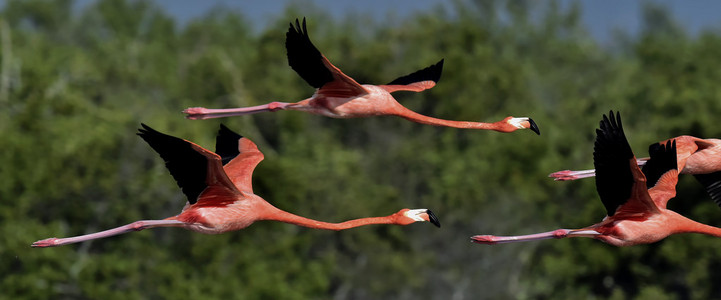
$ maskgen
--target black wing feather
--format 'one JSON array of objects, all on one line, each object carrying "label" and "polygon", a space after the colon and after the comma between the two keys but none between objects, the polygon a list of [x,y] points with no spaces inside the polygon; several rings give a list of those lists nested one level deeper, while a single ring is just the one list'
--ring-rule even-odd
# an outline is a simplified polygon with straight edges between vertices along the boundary
[{"label": "black wing feather", "polygon": [[396,79],[386,85],[406,85],[418,82],[429,80],[438,83],[441,76],[444,60],[443,58],[437,63],[421,70],[415,72],[408,75],[403,76]]},{"label": "black wing feather", "polygon": [[240,154],[238,144],[242,136],[237,133],[232,131],[222,124],[220,126],[216,140],[216,153],[220,156],[222,160],[222,164],[225,165],[233,159]]},{"label": "black wing feather", "polygon": [[721,207],[721,171],[707,174],[698,174],[693,176],[705,187],[707,192],[711,197],[714,202]]},{"label": "black wing feather", "polygon": [[647,181],[647,188],[651,188],[656,185],[661,176],[670,170],[677,169],[676,139],[668,142],[666,144],[656,143],[649,146],[649,150],[650,158],[643,167],[642,169]]},{"label": "black wing feather", "polygon": [[165,161],[166,167],[186,196],[190,204],[195,204],[200,193],[207,187],[206,181],[208,166],[208,161],[206,157],[192,148],[190,143],[182,139],[161,133],[144,124],[141,123],[142,127],[137,134],[151,146],[160,156]]},{"label": "black wing feather", "polygon": [[320,88],[327,83],[334,80],[333,75],[329,69],[323,64],[322,55],[316,47],[310,41],[306,27],[306,20],[303,18],[302,28],[297,18],[295,22],[295,28],[291,22],[290,27],[286,35],[286,46],[288,62],[292,69],[296,71],[307,83],[316,88]]},{"label": "black wing feather", "polygon": [[630,146],[624,134],[621,120],[619,112],[615,117],[613,111],[609,111],[610,118],[605,115],[600,123],[600,129],[596,130],[597,135],[594,146],[594,166],[596,170],[596,185],[597,191],[607,211],[607,216],[612,216],[618,207],[626,202],[630,197],[634,181],[629,162],[634,156]]}]

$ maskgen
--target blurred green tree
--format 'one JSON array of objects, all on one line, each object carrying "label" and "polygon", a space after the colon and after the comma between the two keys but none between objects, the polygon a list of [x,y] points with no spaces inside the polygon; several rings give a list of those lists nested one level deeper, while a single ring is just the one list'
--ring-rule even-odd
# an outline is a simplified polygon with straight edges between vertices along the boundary
[{"label": "blurred green tree", "polygon": [[[478,233],[522,234],[560,227],[581,227],[602,219],[604,213],[592,180],[564,183],[552,182],[545,175],[558,169],[591,167],[594,132],[601,114],[613,109],[623,112],[627,135],[638,156],[645,156],[646,145],[678,134],[721,137],[715,118],[720,113],[721,37],[718,30],[689,35],[663,6],[645,5],[642,30],[636,37],[620,32],[611,47],[597,44],[580,22],[580,6],[563,7],[554,1],[457,1],[430,12],[381,21],[360,14],[337,20],[315,5],[291,5],[263,30],[254,28],[244,16],[221,8],[181,26],[150,1],[100,0],[78,11],[72,1],[7,0],[0,14],[0,196],[0,275],[0,299],[60,298],[101,299],[156,298],[339,298],[452,298],[456,299],[501,298],[651,298],[712,299],[721,293],[713,283],[720,278],[721,255],[712,250],[719,239],[695,235],[679,235],[655,244],[619,249],[588,239],[575,239],[490,247],[470,244],[467,237]],[[29,249],[29,244],[44,237],[77,235],[122,225],[140,219],[161,218],[178,213],[185,200],[157,155],[134,135],[140,122],[211,148],[220,121],[258,143],[266,158],[254,173],[255,192],[282,209],[323,220],[334,221],[393,212],[402,207],[427,207],[438,213],[444,228],[376,226],[340,232],[317,231],[271,222],[260,222],[240,232],[208,236],[175,229],[158,229],[53,249]],[[339,120],[288,111],[221,120],[185,121],[179,111],[188,106],[228,107],[304,99],[314,91],[287,66],[283,44],[288,21],[306,15],[313,42],[333,63],[360,82],[381,84],[445,58],[445,71],[437,87],[422,93],[397,94],[401,103],[421,113],[449,119],[493,121],[510,114],[533,117],[543,130],[540,138],[526,131],[510,134],[430,127],[391,117]],[[719,226],[720,212],[691,178],[683,177],[670,207],[701,222]]]}]

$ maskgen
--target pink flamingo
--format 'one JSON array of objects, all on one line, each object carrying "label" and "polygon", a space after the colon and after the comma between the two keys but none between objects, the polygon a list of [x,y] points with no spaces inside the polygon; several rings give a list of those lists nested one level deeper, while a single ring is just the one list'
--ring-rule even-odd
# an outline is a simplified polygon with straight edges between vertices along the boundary
[{"label": "pink flamingo", "polygon": [[334,66],[310,41],[306,27],[306,22],[303,18],[302,28],[297,18],[295,26],[291,23],[286,36],[286,46],[289,65],[307,82],[318,90],[309,98],[295,103],[275,102],[257,106],[229,109],[209,109],[201,107],[192,107],[183,111],[188,119],[203,119],[236,116],[270,111],[287,110],[296,110],[336,118],[354,118],[387,115],[397,116],[423,124],[461,128],[493,130],[501,132],[510,132],[520,129],[530,129],[540,135],[538,127],[532,119],[525,117],[507,117],[497,122],[489,123],[443,120],[419,114],[408,109],[397,102],[390,93],[397,91],[407,91],[420,92],[435,86],[441,75],[443,60],[429,67],[396,79],[386,85],[361,85]]},{"label": "pink flamingo", "polygon": [[186,140],[163,134],[143,124],[138,134],[162,157],[169,171],[189,200],[180,214],[161,220],[141,220],[126,225],[100,232],[67,238],[50,238],[34,242],[31,247],[52,247],[107,237],[154,227],[179,227],[206,234],[217,234],[246,228],[256,221],[269,220],[283,222],[316,229],[339,230],[374,224],[383,224],[406,225],[416,222],[428,221],[440,227],[437,217],[428,209],[403,209],[389,216],[362,218],[339,223],[328,223],[302,217],[280,210],[253,193],[251,179],[253,170],[264,157],[253,142],[221,125],[216,142],[216,154]]},{"label": "pink flamingo", "polygon": [[[678,137],[650,145],[649,148],[654,148],[664,144],[671,140],[677,140],[677,152],[678,170],[681,170],[680,174],[707,174],[721,171],[721,140],[717,139],[703,139],[687,135],[683,135]],[[555,180],[560,181],[567,181],[596,176],[594,169],[575,171],[565,170],[552,173],[548,176]],[[639,166],[643,166],[649,158],[641,158],[636,161]]]},{"label": "pink flamingo", "polygon": [[[674,140],[653,148],[643,171],[639,167],[623,131],[620,114],[614,116],[611,110],[609,119],[605,114],[597,132],[594,150],[594,165],[597,171],[596,181],[597,191],[607,211],[607,216],[599,223],[580,229],[562,229],[541,233],[517,236],[504,236],[478,235],[471,238],[474,243],[492,244],[539,240],[552,238],[581,237],[590,237],[615,246],[628,246],[656,242],[672,234],[685,233],[699,233],[721,237],[721,228],[714,227],[696,222],[666,208],[667,201],[674,197],[676,193],[675,189],[678,179],[676,144]],[[650,189],[647,184],[647,178],[653,178],[648,181]]]}]

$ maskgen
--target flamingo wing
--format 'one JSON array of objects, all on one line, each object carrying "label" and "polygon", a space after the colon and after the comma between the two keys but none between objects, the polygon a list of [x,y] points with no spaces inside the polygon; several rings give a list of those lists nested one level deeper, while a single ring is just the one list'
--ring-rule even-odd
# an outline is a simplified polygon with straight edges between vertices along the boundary
[{"label": "flamingo wing", "polygon": [[594,164],[596,171],[596,185],[597,191],[607,211],[608,217],[620,212],[625,214],[652,213],[657,213],[658,210],[646,190],[645,177],[637,165],[636,159],[626,138],[619,113],[614,116],[613,111],[609,112],[610,117],[604,115],[600,125],[600,129],[596,130],[597,135],[594,145]]},{"label": "flamingo wing", "polygon": [[322,55],[309,39],[305,17],[301,26],[297,18],[294,26],[292,22],[286,36],[286,48],[289,65],[309,84],[318,89],[317,93],[330,97],[349,98],[365,95],[369,92],[353,79],[343,73],[336,67],[330,63],[326,57]]},{"label": "flamingo wing", "polygon": [[397,91],[407,91],[420,92],[424,90],[429,89],[435,86],[439,80],[441,75],[444,61],[442,58],[439,62],[426,68],[396,79],[385,85],[378,86],[390,93]]},{"label": "flamingo wing", "polygon": [[139,129],[138,135],[150,145],[164,160],[167,168],[188,199],[189,204],[195,204],[203,193],[211,186],[215,190],[222,190],[232,192],[236,190],[233,184],[223,170],[222,161],[220,156],[197,145],[191,142],[159,132],[144,124],[141,124],[143,128]]},{"label": "flamingo wing", "polygon": [[677,155],[677,145],[676,140],[671,140],[663,144],[659,144],[659,146],[649,150],[650,158],[643,167],[642,170],[647,180],[646,186],[650,195],[657,207],[662,208],[666,208],[667,202],[675,196],[676,192],[675,188],[678,182]]},{"label": "flamingo wing", "polygon": [[714,202],[721,207],[721,171],[707,174],[699,174],[693,175],[705,188],[707,192],[711,197]]},{"label": "flamingo wing", "polygon": [[239,155],[240,151],[238,147],[238,141],[244,137],[226,127],[224,124],[220,124],[220,125],[216,139],[216,149],[215,153],[221,157],[222,163],[225,166],[233,159]]},{"label": "flamingo wing", "polygon": [[264,155],[260,152],[254,143],[229,129],[225,126],[221,124],[216,140],[216,152],[222,159],[225,172],[234,185],[241,191],[253,193],[252,186],[252,174],[256,166],[264,159]]},{"label": "flamingo wing", "polygon": [[649,149],[650,158],[642,168],[642,170],[647,180],[647,187],[650,188],[654,187],[662,176],[669,170],[673,169],[677,169],[677,145],[676,140],[672,139],[664,143],[660,143],[652,144]]}]

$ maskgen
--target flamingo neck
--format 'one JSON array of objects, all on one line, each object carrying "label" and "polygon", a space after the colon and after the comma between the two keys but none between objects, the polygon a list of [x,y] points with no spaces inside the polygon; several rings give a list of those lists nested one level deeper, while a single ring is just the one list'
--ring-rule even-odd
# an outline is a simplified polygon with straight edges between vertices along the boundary
[{"label": "flamingo neck", "polygon": [[269,220],[287,223],[310,228],[316,229],[333,230],[338,231],[367,225],[378,224],[398,224],[395,214],[393,215],[382,217],[371,217],[351,220],[339,223],[332,223],[314,220],[293,214],[279,209],[272,206],[270,206],[258,220]]},{"label": "flamingo neck", "polygon": [[684,218],[674,223],[676,224],[675,233],[697,233],[704,234],[716,237],[721,237],[721,228],[716,227],[700,223],[683,217]]},{"label": "flamingo neck", "polygon": [[460,121],[448,120],[436,118],[420,114],[401,106],[401,108],[397,108],[393,114],[411,121],[423,124],[437,126],[441,126],[464,129],[472,129],[493,130],[503,132],[508,132],[503,121],[499,122],[489,123],[480,122]]}]

